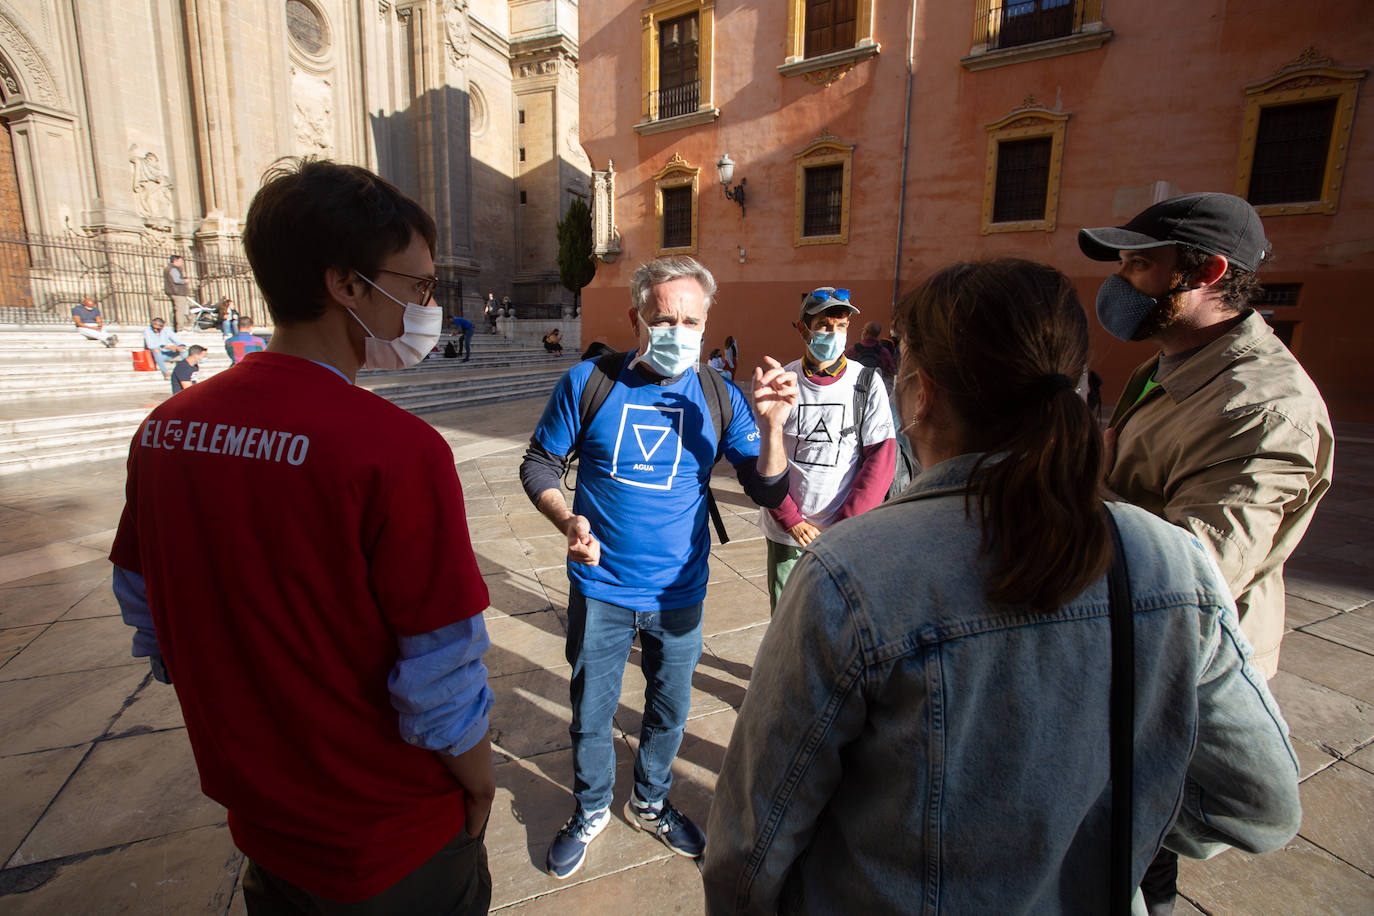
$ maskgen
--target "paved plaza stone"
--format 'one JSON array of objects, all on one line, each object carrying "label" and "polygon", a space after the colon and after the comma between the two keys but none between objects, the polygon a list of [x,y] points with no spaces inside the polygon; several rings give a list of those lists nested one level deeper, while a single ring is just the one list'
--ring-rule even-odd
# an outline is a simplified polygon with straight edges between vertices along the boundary
[{"label": "paved plaza stone", "polygon": [[[223,809],[202,795],[174,692],[150,679],[146,661],[129,657],[129,637],[111,593],[107,554],[122,503],[123,463],[109,461],[0,478],[0,810],[0,913],[244,913],[239,885],[244,861],[230,839]],[[567,663],[563,655],[567,596],[562,539],[530,506],[518,483],[517,466],[543,403],[541,399],[427,415],[453,446],[475,549],[493,602],[486,615],[493,646],[486,657],[495,698],[490,724],[498,790],[487,837],[496,913],[598,915],[628,907],[645,914],[702,912],[699,869],[615,816],[572,881],[556,882],[541,870],[547,844],[572,810]],[[1300,836],[1278,853],[1258,857],[1230,851],[1208,862],[1183,861],[1179,914],[1365,914],[1374,912],[1374,579],[1374,428],[1338,425],[1336,482],[1288,569],[1288,634],[1273,688],[1290,725],[1302,767],[1304,817]],[[705,609],[704,652],[694,682],[691,718],[675,770],[674,802],[702,823],[769,614],[764,582],[765,546],[734,475],[725,469],[714,480],[732,542],[713,548]],[[644,678],[630,666],[617,716],[616,813],[626,800],[643,701]],[[213,523],[201,529],[211,550]]]}]

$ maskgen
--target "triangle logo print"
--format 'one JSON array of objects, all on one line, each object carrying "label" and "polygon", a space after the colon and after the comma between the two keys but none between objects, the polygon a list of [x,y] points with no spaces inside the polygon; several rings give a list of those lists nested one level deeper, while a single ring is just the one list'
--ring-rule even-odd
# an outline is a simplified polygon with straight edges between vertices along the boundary
[{"label": "triangle logo print", "polygon": [[644,462],[651,462],[654,455],[672,430],[671,427],[634,424],[633,428]]}]

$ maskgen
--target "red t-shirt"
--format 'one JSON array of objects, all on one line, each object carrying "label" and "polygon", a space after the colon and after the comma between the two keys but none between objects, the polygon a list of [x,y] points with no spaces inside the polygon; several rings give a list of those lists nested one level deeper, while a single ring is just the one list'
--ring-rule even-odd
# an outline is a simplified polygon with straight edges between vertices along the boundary
[{"label": "red t-shirt", "polygon": [[[111,555],[112,562],[144,576],[159,645],[180,701],[205,794],[228,808],[232,837],[243,852],[283,878],[322,896],[345,902],[371,897],[398,881],[452,839],[464,824],[463,790],[435,754],[403,742],[386,682],[398,655],[397,637],[426,633],[480,613],[490,602],[470,545],[462,497],[451,450],[440,434],[418,418],[310,361],[264,351],[167,401],[146,418],[131,444],[125,507]],[[200,539],[188,535],[187,518],[200,523]]]}]

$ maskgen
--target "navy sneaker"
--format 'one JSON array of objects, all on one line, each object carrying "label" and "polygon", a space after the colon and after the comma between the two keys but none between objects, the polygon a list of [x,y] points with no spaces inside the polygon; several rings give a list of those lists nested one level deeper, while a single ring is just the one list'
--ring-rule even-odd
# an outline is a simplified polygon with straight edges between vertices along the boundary
[{"label": "navy sneaker", "polygon": [[579,808],[560,830],[549,848],[546,858],[546,871],[557,879],[567,879],[583,865],[587,846],[609,823],[611,819],[608,808],[585,815]]},{"label": "navy sneaker", "polygon": [[655,836],[676,854],[697,859],[705,852],[705,835],[690,819],[673,807],[666,798],[658,808],[646,804],[632,796],[625,809],[626,819],[630,824]]}]

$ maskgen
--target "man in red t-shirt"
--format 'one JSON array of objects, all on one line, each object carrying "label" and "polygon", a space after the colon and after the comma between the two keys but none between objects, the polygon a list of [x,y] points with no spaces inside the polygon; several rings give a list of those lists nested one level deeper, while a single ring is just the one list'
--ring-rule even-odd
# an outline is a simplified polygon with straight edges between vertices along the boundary
[{"label": "man in red t-shirt", "polygon": [[[157,679],[175,684],[205,794],[226,806],[233,839],[250,860],[242,883],[248,912],[486,913],[492,892],[482,835],[495,791],[486,726],[491,697],[481,656],[489,644],[481,614],[489,599],[472,551],[452,452],[442,437],[419,418],[352,384],[360,367],[404,368],[427,354],[441,326],[442,311],[433,304],[435,223],[417,204],[365,169],[316,160],[275,169],[248,209],[243,243],[277,329],[267,350],[165,402],[144,421],[130,447],[125,507],[113,548],[114,588],[126,621],[135,627],[134,656],[149,656]],[[178,518],[213,513],[224,490],[261,494],[252,513],[219,514],[218,538],[234,546],[233,561],[206,567],[199,546],[184,537]],[[208,490],[198,484],[208,478],[226,485]]]}]

